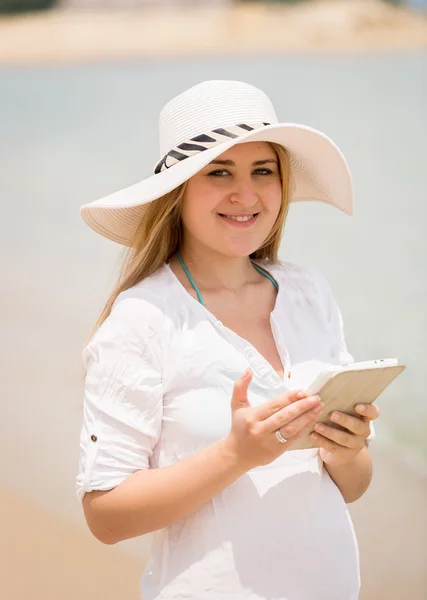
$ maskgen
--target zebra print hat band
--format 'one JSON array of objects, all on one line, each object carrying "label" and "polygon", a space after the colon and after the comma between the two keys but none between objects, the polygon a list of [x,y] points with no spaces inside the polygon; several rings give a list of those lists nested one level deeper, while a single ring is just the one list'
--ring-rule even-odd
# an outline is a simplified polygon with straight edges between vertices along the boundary
[{"label": "zebra print hat band", "polygon": [[238,124],[238,125],[215,129],[207,133],[201,134],[191,138],[181,143],[168,152],[157,164],[153,173],[157,174],[194,155],[214,147],[231,139],[234,139],[248,132],[260,129],[271,124],[269,123],[256,123],[254,124]]}]

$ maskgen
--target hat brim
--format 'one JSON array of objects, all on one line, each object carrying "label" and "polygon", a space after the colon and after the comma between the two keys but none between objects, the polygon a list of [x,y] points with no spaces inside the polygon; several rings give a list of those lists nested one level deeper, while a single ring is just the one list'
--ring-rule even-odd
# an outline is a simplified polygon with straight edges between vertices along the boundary
[{"label": "hat brim", "polygon": [[142,217],[144,205],[163,196],[183,183],[228,149],[239,143],[260,141],[277,143],[285,147],[288,152],[293,183],[290,201],[320,201],[336,207],[345,213],[351,215],[353,211],[353,187],[349,167],[342,153],[333,141],[321,132],[303,125],[278,123],[243,135],[187,158],[158,174],[153,175],[135,184],[81,207],[80,213],[84,220],[93,230],[107,238],[128,247]]}]

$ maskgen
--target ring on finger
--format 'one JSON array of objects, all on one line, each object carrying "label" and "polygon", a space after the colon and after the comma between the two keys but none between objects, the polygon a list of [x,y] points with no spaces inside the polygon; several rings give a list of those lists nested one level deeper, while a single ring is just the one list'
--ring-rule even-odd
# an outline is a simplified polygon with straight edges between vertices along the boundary
[{"label": "ring on finger", "polygon": [[283,444],[287,442],[287,439],[283,437],[280,431],[280,429],[277,429],[275,433],[277,438],[279,442]]}]

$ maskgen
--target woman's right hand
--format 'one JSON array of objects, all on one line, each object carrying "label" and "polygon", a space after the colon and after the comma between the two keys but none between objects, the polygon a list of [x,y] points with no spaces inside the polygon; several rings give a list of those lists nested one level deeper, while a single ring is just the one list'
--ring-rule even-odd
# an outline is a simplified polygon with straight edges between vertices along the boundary
[{"label": "woman's right hand", "polygon": [[[235,382],[231,401],[232,417],[232,427],[230,433],[224,441],[228,450],[233,453],[238,463],[246,470],[271,463],[282,454],[300,437],[314,425],[321,413],[322,407],[319,396],[310,396],[303,390],[291,391],[280,395],[253,408],[248,401],[247,392],[252,375],[249,369]],[[288,440],[285,444],[279,442],[275,433],[277,429]]]}]

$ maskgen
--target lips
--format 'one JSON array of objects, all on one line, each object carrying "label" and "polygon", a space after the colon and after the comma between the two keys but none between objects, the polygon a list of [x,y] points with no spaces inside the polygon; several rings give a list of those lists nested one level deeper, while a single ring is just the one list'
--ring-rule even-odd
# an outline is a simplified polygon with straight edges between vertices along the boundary
[{"label": "lips", "polygon": [[238,227],[242,228],[251,227],[256,221],[259,213],[248,214],[242,215],[243,214],[237,215],[229,215],[218,213],[218,216],[225,222],[230,225],[234,227]]},{"label": "lips", "polygon": [[246,222],[255,217],[260,213],[244,214],[240,214],[232,215],[228,214],[218,213],[221,217],[237,221],[238,222]]}]

